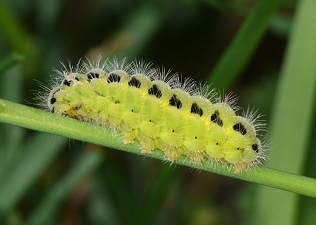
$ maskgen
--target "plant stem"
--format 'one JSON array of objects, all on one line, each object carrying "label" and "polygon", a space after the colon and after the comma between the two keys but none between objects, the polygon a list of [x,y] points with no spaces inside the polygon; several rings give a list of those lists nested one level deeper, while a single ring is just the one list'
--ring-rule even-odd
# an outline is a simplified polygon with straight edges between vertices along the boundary
[{"label": "plant stem", "polygon": [[[127,145],[122,143],[120,135],[116,135],[110,130],[106,128],[89,124],[72,119],[64,117],[37,109],[0,99],[0,121],[11,124],[35,130],[59,135],[74,139],[88,142],[108,147],[125,151],[132,153],[141,154],[140,148],[137,143]],[[232,169],[227,167],[226,165],[219,164],[215,167],[210,165],[208,161],[206,161],[200,164],[192,164],[189,159],[183,157],[174,163],[186,166],[235,178],[252,182],[312,197],[316,197],[316,180],[311,178],[306,177],[266,168],[258,168],[246,171],[239,174],[234,174]],[[164,160],[164,156],[162,152],[158,151],[154,151],[153,153],[145,156],[163,160]]]}]

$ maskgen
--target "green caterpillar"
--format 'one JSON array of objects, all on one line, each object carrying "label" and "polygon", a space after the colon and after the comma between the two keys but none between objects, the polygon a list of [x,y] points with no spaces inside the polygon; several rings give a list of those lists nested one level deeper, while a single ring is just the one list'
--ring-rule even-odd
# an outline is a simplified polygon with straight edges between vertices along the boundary
[{"label": "green caterpillar", "polygon": [[258,137],[258,130],[262,129],[262,124],[254,121],[258,118],[252,113],[248,113],[243,117],[236,114],[237,109],[229,98],[223,101],[215,97],[213,91],[209,91],[207,86],[198,85],[190,79],[182,83],[176,74],[170,74],[144,63],[135,61],[131,63],[122,62],[107,60],[103,63],[99,62],[78,63],[76,69],[69,69],[62,72],[57,71],[62,80],[58,79],[58,85],[49,90],[49,95],[45,99],[49,111],[53,113],[98,125],[113,128],[122,134],[124,143],[128,144],[138,140],[141,146],[142,153],[149,154],[157,148],[164,153],[167,160],[174,161],[183,155],[189,158],[192,163],[200,163],[204,160],[209,160],[216,163],[221,162],[234,167],[234,172],[238,173],[261,162],[266,158],[264,144]]}]

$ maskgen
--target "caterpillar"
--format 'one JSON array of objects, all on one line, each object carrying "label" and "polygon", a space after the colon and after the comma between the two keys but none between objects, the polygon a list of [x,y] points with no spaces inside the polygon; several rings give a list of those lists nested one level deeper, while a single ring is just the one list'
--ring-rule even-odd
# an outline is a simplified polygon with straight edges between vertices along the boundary
[{"label": "caterpillar", "polygon": [[199,84],[192,79],[186,79],[182,83],[180,76],[162,68],[154,68],[151,63],[145,63],[141,61],[135,61],[127,63],[126,59],[119,61],[115,59],[107,59],[101,63],[100,59],[95,62],[87,62],[79,61],[74,69],[69,62],[69,69],[64,65],[63,71],[55,70],[54,81],[50,88],[46,88],[47,94],[38,96],[45,105],[46,109],[53,113],[117,130],[122,136],[122,141],[126,144],[138,141],[141,147],[141,153],[149,154],[158,149],[164,153],[166,160],[173,162],[183,156],[188,157],[193,164],[198,164],[205,160],[215,163],[223,163],[233,168],[236,174],[261,163],[266,159],[265,144],[260,133],[265,125],[258,120],[259,116],[252,110],[248,110],[241,116],[237,114],[239,109],[235,104],[235,98],[230,95],[222,97],[206,85]]}]

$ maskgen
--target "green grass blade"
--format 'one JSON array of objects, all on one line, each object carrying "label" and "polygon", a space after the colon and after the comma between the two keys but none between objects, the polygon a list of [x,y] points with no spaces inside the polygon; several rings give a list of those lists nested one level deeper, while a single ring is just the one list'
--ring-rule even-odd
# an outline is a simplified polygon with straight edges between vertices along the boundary
[{"label": "green grass blade", "polygon": [[60,150],[62,145],[65,141],[65,138],[55,137],[52,141],[52,136],[42,133],[38,133],[31,138],[30,138],[28,142],[24,144],[23,151],[21,151],[21,154],[17,160],[11,161],[8,165],[7,163],[5,168],[1,168],[5,171],[5,174],[2,174],[0,182],[0,213],[6,212],[11,209],[26,191],[36,178],[42,171],[54,158]]},{"label": "green grass blade", "polygon": [[[300,199],[299,209],[297,215],[297,221],[299,221],[299,224],[302,225],[316,224],[316,203],[315,199],[313,199],[306,197],[302,196]],[[311,177],[316,177],[315,163],[316,155],[315,147],[316,145],[316,140],[315,138],[311,138],[311,142],[310,142],[308,155],[306,158],[305,171],[304,175]],[[311,137],[316,137],[316,120],[314,120],[313,132],[310,134],[314,135]],[[316,115],[316,107],[314,110],[314,115]]]},{"label": "green grass blade", "polygon": [[107,160],[103,166],[101,170],[103,179],[103,185],[106,186],[110,196],[113,196],[113,202],[116,207],[115,208],[119,215],[119,217],[124,223],[135,224],[135,218],[137,214],[137,206],[136,208],[137,203],[136,198],[133,191],[131,191],[131,184],[127,181],[129,181],[124,173],[121,173],[121,169],[116,164],[109,160]]},{"label": "green grass blade", "polygon": [[38,50],[34,41],[31,36],[28,32],[23,25],[7,6],[3,1],[0,1],[0,28],[4,36],[9,44],[12,48],[12,49],[25,57],[25,61],[30,69],[35,72],[36,66],[40,61],[38,55]]},{"label": "green grass blade", "polygon": [[229,47],[225,52],[215,68],[210,75],[209,83],[221,90],[223,89],[227,90],[235,82],[242,71],[248,63],[256,49],[256,48],[269,26],[270,21],[277,11],[283,0],[261,0],[253,10],[244,23],[237,35],[232,42]]},{"label": "green grass blade", "polygon": [[23,59],[24,61],[24,57],[23,56],[19,54],[14,52],[15,53],[13,53],[9,56],[0,62],[0,74],[4,72],[6,70],[17,63],[22,61]]},{"label": "green grass blade", "polygon": [[[313,109],[315,107],[316,73],[316,26],[311,25],[316,21],[316,16],[315,12],[316,4],[315,0],[301,0],[297,11],[296,16],[284,64],[275,101],[275,105],[272,123],[271,133],[273,145],[273,150],[270,155],[270,161],[269,166],[275,168],[297,174],[302,174],[304,166],[308,144],[311,137],[310,133],[314,118]],[[254,221],[261,221],[261,224],[294,224],[296,212],[298,205],[298,196],[291,194],[262,187],[260,191],[258,202],[259,203],[256,215],[259,215]]]},{"label": "green grass blade", "polygon": [[151,220],[152,221],[155,221],[156,217],[158,214],[158,212],[162,206],[162,204],[165,199],[164,197],[165,197],[170,189],[170,187],[174,180],[175,174],[175,170],[170,170],[170,166],[166,165],[162,165],[157,176],[152,188],[150,188],[150,192],[146,198],[146,200],[140,209],[138,215],[138,224],[149,224]]},{"label": "green grass blade", "polygon": [[102,161],[102,156],[101,158],[99,154],[92,152],[88,154],[83,155],[67,175],[66,177],[61,180],[50,189],[42,201],[34,211],[25,224],[36,225],[45,224],[52,221],[55,217],[59,207],[62,202],[76,185],[77,185],[80,180],[85,177],[91,173],[100,165]]},{"label": "green grass blade", "polygon": [[147,2],[140,7],[137,12],[132,14],[122,28],[120,32],[127,35],[127,37],[131,42],[131,46],[124,50],[115,54],[118,59],[122,59],[127,56],[131,58],[137,56],[146,46],[151,39],[158,31],[173,11],[173,8],[177,6],[173,1],[167,1],[163,2],[159,2],[153,5],[152,2]]},{"label": "green grass blade", "polygon": [[103,176],[98,176],[94,181],[94,188],[92,192],[92,195],[87,205],[87,216],[91,222],[91,224],[107,224],[111,225],[122,224],[121,222],[121,218],[118,214],[114,206],[113,202],[114,198],[112,196],[108,191],[108,187],[104,184],[104,180]]},{"label": "green grass blade", "polygon": [[[19,148],[22,141],[25,130],[19,127],[7,125],[2,125],[4,126],[0,126],[0,168],[0,176],[4,171],[3,169],[5,164],[9,163],[10,158],[14,157],[15,154],[18,154],[21,149]],[[0,98],[4,98],[16,102],[21,102],[22,100],[23,92],[22,69],[20,65],[13,66],[9,69],[6,65],[6,71],[1,74],[0,77],[1,83],[3,84],[0,90]],[[9,57],[6,61],[14,61],[13,57]]]},{"label": "green grass blade", "polygon": [[[113,132],[103,127],[96,126],[86,123],[81,122],[76,120],[49,113],[33,108],[6,101],[0,99],[0,121],[28,128],[60,135],[71,138],[96,144],[137,154],[141,154],[140,149],[137,143],[128,145],[122,143],[120,135],[114,135]],[[309,196],[316,197],[316,180],[310,178],[265,168],[258,168],[255,170],[246,171],[240,174],[234,174],[232,169],[224,165],[218,165],[214,168],[209,166],[208,162],[205,162],[198,165],[193,165],[188,159],[183,157],[175,163],[227,176],[253,182]],[[156,158],[162,160],[165,158],[162,152],[156,151],[148,156],[149,157]]]}]

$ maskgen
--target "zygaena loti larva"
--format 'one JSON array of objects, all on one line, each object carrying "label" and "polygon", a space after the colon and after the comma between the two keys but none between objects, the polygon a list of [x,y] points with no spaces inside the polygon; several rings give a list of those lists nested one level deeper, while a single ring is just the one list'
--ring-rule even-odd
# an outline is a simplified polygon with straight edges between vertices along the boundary
[{"label": "zygaena loti larva", "polygon": [[189,78],[182,83],[177,74],[166,73],[164,69],[154,68],[151,64],[135,61],[128,63],[124,60],[120,61],[107,59],[102,63],[99,59],[96,63],[90,62],[79,62],[75,68],[70,67],[61,72],[56,70],[58,77],[54,77],[55,81],[47,95],[38,95],[49,111],[53,113],[117,130],[122,134],[122,141],[127,144],[138,140],[141,146],[141,153],[150,154],[153,150],[157,149],[163,152],[167,160],[172,161],[178,160],[182,156],[188,157],[192,163],[197,164],[207,159],[214,164],[219,163],[224,163],[234,168],[236,174],[261,163],[266,157],[264,144],[258,131],[262,130],[263,124],[257,121],[259,116],[249,111],[242,116],[237,114],[238,108],[234,104],[234,99],[229,97],[220,98],[217,94],[205,85],[199,85]]}]

